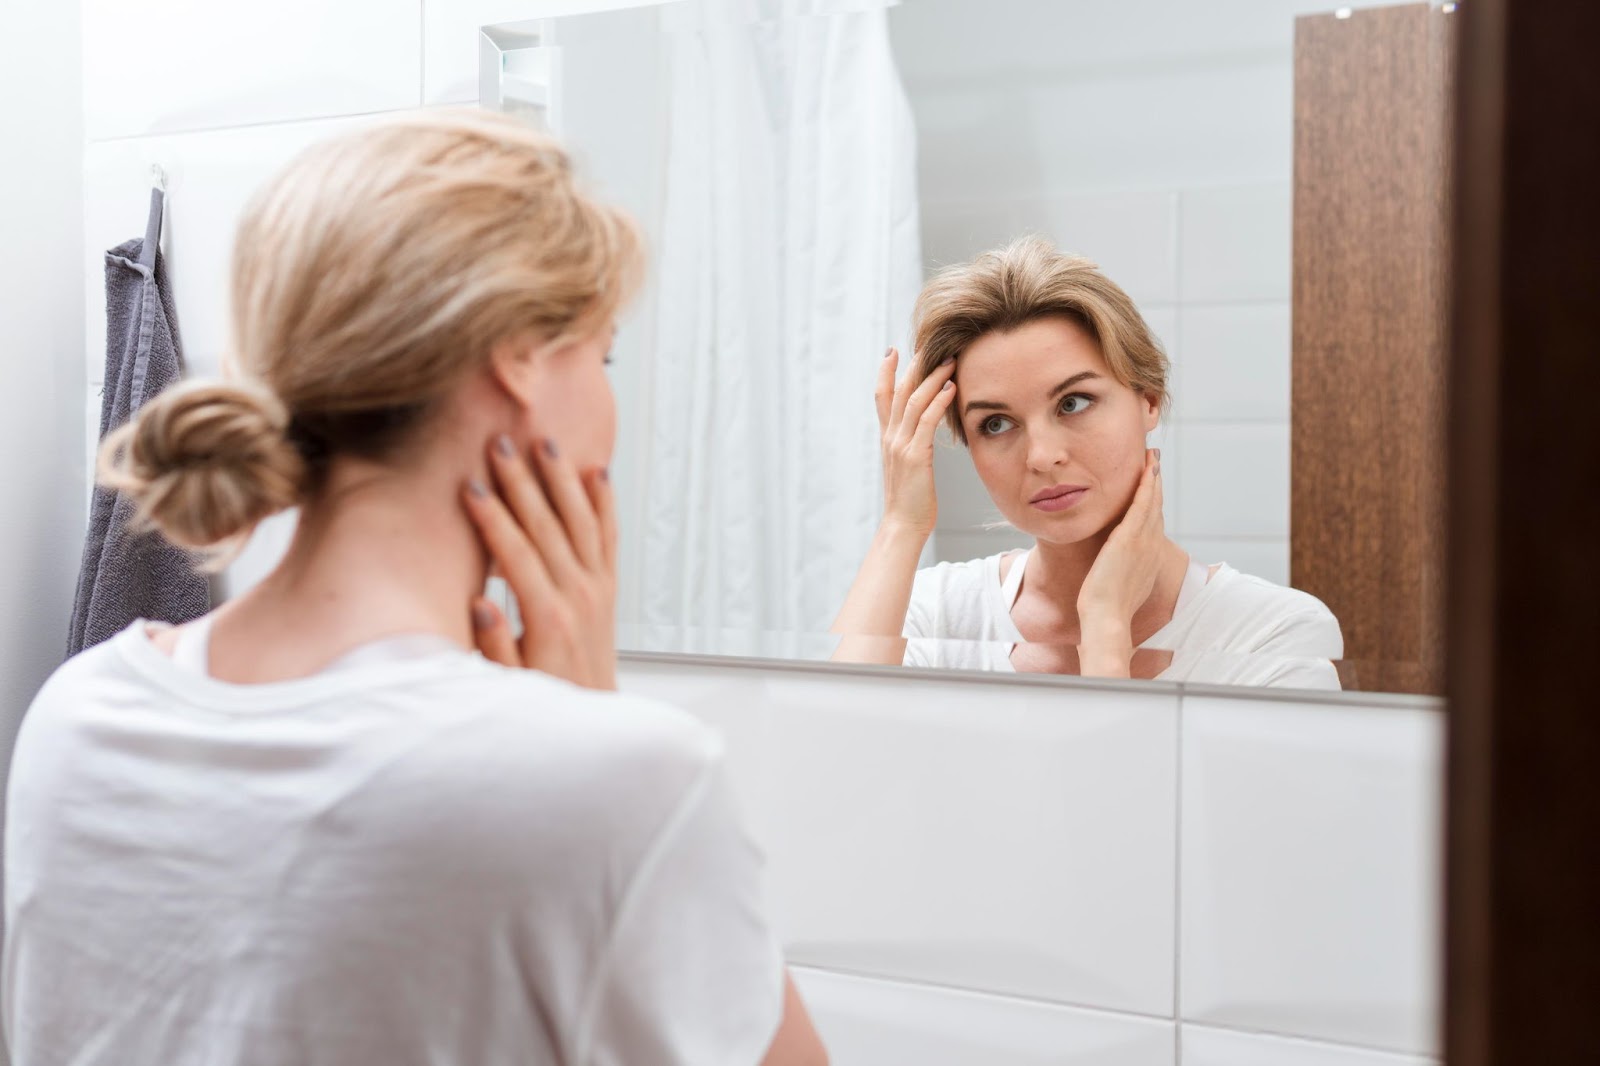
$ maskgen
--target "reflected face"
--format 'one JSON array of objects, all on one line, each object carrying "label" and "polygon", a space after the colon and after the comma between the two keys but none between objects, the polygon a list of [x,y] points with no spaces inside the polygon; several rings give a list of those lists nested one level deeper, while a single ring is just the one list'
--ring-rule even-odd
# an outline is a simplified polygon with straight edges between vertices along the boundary
[{"label": "reflected face", "polygon": [[1075,544],[1119,522],[1131,501],[1144,465],[1146,435],[1159,421],[1159,405],[1113,377],[1093,336],[1071,319],[1054,317],[1034,321],[1011,332],[987,334],[965,349],[956,371],[957,402],[974,465],[992,500],[1010,523],[1039,541]]},{"label": "reflected face", "polygon": [[534,407],[527,417],[527,434],[532,441],[549,436],[579,470],[611,465],[616,435],[616,404],[606,368],[616,329],[608,322],[601,329],[588,336],[536,354],[533,385]]}]

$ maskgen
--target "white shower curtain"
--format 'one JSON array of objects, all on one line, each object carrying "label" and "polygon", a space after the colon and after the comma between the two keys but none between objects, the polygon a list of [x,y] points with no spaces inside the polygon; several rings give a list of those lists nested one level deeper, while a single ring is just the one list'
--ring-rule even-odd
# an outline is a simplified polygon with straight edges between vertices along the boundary
[{"label": "white shower curtain", "polygon": [[689,0],[664,14],[670,93],[663,222],[656,275],[657,305],[642,574],[641,620],[651,632],[676,631],[682,650],[772,652],[783,638],[826,631],[869,544],[882,504],[872,382],[886,346],[902,342],[921,277],[912,117],[891,53],[884,0]]}]

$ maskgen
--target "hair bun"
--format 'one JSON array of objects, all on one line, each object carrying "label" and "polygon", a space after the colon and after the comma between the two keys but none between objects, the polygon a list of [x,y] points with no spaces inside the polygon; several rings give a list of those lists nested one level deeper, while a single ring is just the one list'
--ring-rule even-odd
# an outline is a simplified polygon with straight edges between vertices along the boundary
[{"label": "hair bun", "polygon": [[100,449],[99,482],[130,497],[136,504],[139,524],[157,530],[171,542],[192,549],[207,549],[244,536],[260,521],[299,502],[308,478],[307,462],[286,436],[289,419],[285,406],[266,390],[195,380],[169,388],[140,409],[133,420],[110,435]]}]

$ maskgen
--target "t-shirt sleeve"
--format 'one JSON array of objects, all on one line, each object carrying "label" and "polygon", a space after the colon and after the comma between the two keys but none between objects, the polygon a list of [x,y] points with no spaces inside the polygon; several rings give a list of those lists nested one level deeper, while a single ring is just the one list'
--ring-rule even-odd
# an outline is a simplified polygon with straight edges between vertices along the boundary
[{"label": "t-shirt sleeve", "polygon": [[1342,632],[1336,618],[1325,606],[1317,603],[1315,609],[1300,610],[1288,615],[1279,621],[1254,654],[1259,660],[1265,675],[1257,683],[1270,687],[1337,690],[1341,687],[1335,662],[1343,656]]},{"label": "t-shirt sleeve", "polygon": [[780,946],[767,921],[762,880],[763,857],[740,823],[720,757],[711,760],[657,836],[622,899],[605,956],[597,969],[577,1058],[583,1066],[721,1066],[752,1066],[762,1060],[782,1021],[785,965]]},{"label": "t-shirt sleeve", "polygon": [[1259,646],[1259,650],[1299,656],[1323,658],[1336,660],[1343,657],[1343,641],[1341,629],[1335,616],[1319,602],[1313,600],[1314,608],[1295,610],[1274,623],[1270,632]]}]

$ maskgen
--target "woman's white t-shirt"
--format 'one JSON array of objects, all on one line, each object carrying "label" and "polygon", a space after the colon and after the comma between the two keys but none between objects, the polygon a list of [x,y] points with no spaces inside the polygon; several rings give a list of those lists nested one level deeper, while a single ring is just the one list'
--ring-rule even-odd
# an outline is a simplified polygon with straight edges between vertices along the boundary
[{"label": "woman's white t-shirt", "polygon": [[354,655],[310,678],[244,687],[218,681],[157,650],[141,622],[61,667],[33,701],[15,745],[6,822],[3,1022],[14,1062],[233,1066],[552,1064],[756,1064],[782,1020],[783,961],[763,908],[760,855],[741,827],[728,791],[719,737],[681,711],[643,699],[586,690],[535,672],[503,668],[456,649],[413,655]]},{"label": "woman's white t-shirt", "polygon": [[[1335,662],[1343,656],[1343,638],[1336,617],[1315,596],[1242,573],[1223,563],[1205,580],[1187,582],[1171,621],[1139,647],[1172,652],[1172,661],[1157,679],[1223,684],[1330,689],[1340,688]],[[1001,562],[1008,552],[963,562],[944,562],[917,572],[903,632],[908,639],[904,662],[913,666],[1005,672],[1012,671],[1011,653],[1024,639],[1010,615],[1022,583],[1028,553],[1018,553],[1002,581]]]}]

